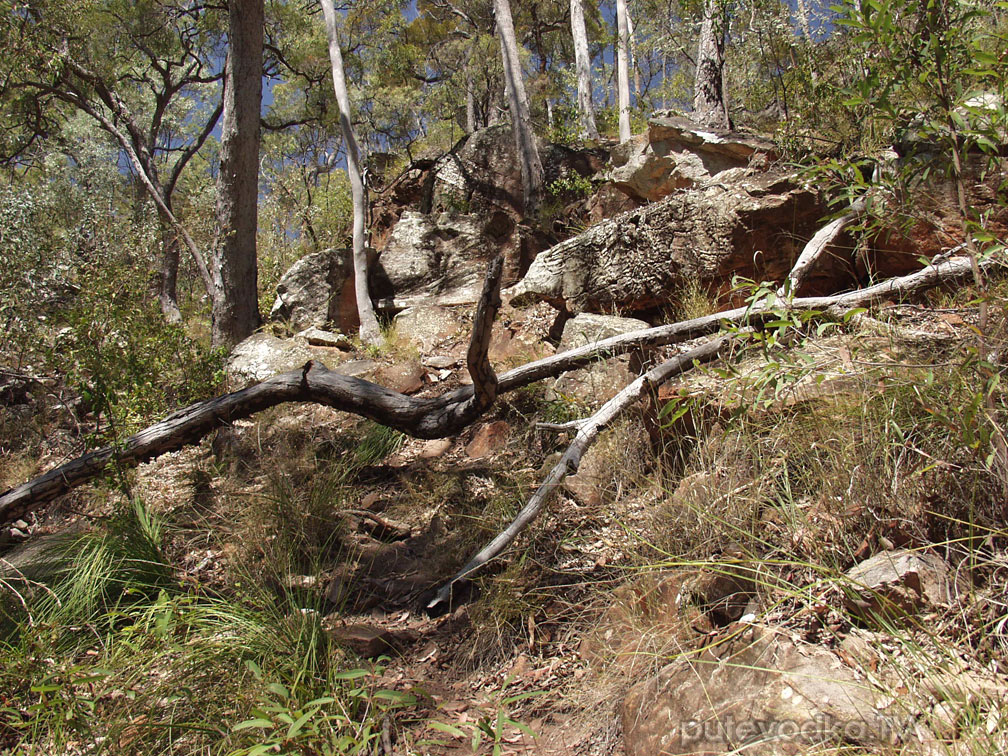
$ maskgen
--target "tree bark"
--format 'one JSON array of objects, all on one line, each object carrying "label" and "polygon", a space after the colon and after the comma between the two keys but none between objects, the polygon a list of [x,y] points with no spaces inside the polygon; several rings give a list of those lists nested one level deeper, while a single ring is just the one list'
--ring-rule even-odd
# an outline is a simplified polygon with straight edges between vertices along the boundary
[{"label": "tree bark", "polygon": [[577,100],[580,125],[579,138],[595,140],[600,138],[595,119],[592,97],[591,66],[583,9],[583,0],[570,0],[571,24],[577,82]]},{"label": "tree bark", "polygon": [[723,85],[724,63],[724,47],[727,28],[727,11],[726,0],[704,0],[702,22],[696,63],[693,110],[693,120],[700,125],[712,128],[730,129],[732,126],[727,107]]},{"label": "tree bark", "polygon": [[253,333],[259,325],[256,243],[261,103],[262,86],[264,9],[263,0],[229,0],[228,54],[225,63],[220,169],[218,179],[217,215],[219,227],[212,260],[213,300],[211,343],[218,347],[230,347]]},{"label": "tree bark", "polygon": [[637,48],[634,27],[631,15],[627,12],[628,49],[629,53],[629,64],[630,68],[633,73],[634,90],[634,94],[638,99],[641,97],[642,91],[640,68],[638,63]]},{"label": "tree bark", "polygon": [[626,0],[616,0],[617,20],[617,48],[616,52],[617,78],[618,120],[619,139],[622,144],[631,138],[628,62],[628,18]]},{"label": "tree bark", "polygon": [[493,0],[493,4],[501,50],[506,90],[517,152],[521,170],[526,216],[533,218],[537,214],[542,197],[543,183],[543,170],[532,127],[528,99],[525,88],[510,6],[508,0]]},{"label": "tree bark", "polygon": [[350,183],[353,208],[353,224],[352,241],[354,276],[357,308],[360,322],[359,337],[364,344],[376,344],[380,339],[380,330],[369,293],[367,253],[365,247],[365,222],[367,207],[360,155],[350,116],[350,106],[338,33],[336,14],[333,0],[321,0],[327,35],[335,96],[338,104],[340,125],[347,159],[347,170]]},{"label": "tree bark", "polygon": [[176,324],[182,322],[182,315],[178,304],[177,285],[178,269],[180,261],[180,250],[177,236],[174,232],[168,219],[159,213],[161,228],[162,251],[161,264],[159,275],[158,293],[160,309],[167,322]]}]

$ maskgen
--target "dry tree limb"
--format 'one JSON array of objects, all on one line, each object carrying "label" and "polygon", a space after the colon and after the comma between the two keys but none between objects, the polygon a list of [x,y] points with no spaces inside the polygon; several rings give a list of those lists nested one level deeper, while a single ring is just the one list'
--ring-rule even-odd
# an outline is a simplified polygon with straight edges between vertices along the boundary
[{"label": "dry tree limb", "polygon": [[442,586],[427,606],[428,610],[450,600],[454,584],[469,576],[508,547],[530,522],[538,516],[551,495],[566,477],[576,473],[583,456],[604,428],[645,395],[671,378],[691,369],[696,365],[716,360],[734,336],[724,335],[662,363],[637,378],[608,401],[590,417],[577,422],[577,434],[562,457],[511,523],[464,566],[452,579]]},{"label": "dry tree limb", "polygon": [[[492,267],[484,286],[467,360],[475,383],[436,397],[420,398],[407,396],[365,380],[341,375],[312,360],[301,369],[281,374],[239,391],[186,407],[120,443],[89,452],[0,495],[0,523],[13,521],[59,495],[101,474],[111,462],[131,466],[198,441],[221,426],[284,402],[314,402],[374,420],[419,438],[437,438],[453,435],[474,421],[491,406],[497,396],[580,367],[603,357],[614,356],[645,347],[669,345],[716,333],[723,323],[757,322],[776,315],[764,309],[743,307],[669,325],[619,335],[518,367],[497,377],[496,386],[492,386],[493,371],[485,357],[498,300],[499,269]],[[832,296],[800,298],[788,303],[792,310],[822,310],[834,318],[851,309],[972,276],[970,260],[956,257],[940,264],[860,290]],[[985,269],[997,264],[990,260],[980,263]]]},{"label": "dry tree limb", "polygon": [[830,243],[848,226],[857,219],[867,205],[863,198],[853,202],[845,214],[833,220],[817,231],[805,246],[795,263],[787,278],[777,292],[778,296],[784,297],[788,292],[793,294],[798,291],[811,267]]},{"label": "dry tree limb", "polygon": [[[561,459],[512,522],[476,555],[450,580],[441,587],[427,605],[428,610],[450,601],[454,585],[471,575],[504,550],[541,511],[549,496],[569,474],[576,473],[582,457],[604,427],[652,388],[698,364],[717,359],[736,334],[723,336],[665,362],[642,375],[608,401],[592,417],[560,424],[542,423],[538,427],[554,431],[577,430],[575,438]],[[823,310],[832,317],[839,317],[852,309],[891,297],[904,295],[972,275],[971,260],[957,258],[860,290],[833,296],[793,299],[788,305],[795,310]],[[678,323],[624,334],[591,344],[596,354],[605,351],[616,353],[645,344],[658,345],[701,335],[715,323],[750,321],[754,325],[767,316],[774,316],[772,312],[737,309]],[[579,359],[587,347],[555,356],[554,361]],[[544,369],[544,360],[518,369],[530,372]],[[501,377],[501,386],[509,386],[510,373]]]},{"label": "dry tree limb", "polygon": [[118,445],[110,445],[87,453],[0,495],[0,523],[16,520],[41,504],[97,476],[112,462],[131,466],[198,441],[220,427],[284,402],[313,402],[362,416],[420,438],[437,438],[455,434],[473,422],[493,404],[497,395],[497,378],[487,357],[493,321],[500,306],[499,286],[503,267],[503,255],[490,265],[476,314],[467,359],[473,384],[462,391],[431,398],[411,397],[359,378],[342,375],[315,361],[309,361],[302,369],[281,374],[239,391],[188,406],[130,437]]}]

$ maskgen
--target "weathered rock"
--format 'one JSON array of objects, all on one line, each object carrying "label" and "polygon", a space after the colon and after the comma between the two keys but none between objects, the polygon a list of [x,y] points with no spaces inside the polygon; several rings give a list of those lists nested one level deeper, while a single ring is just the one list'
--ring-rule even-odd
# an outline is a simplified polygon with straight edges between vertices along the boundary
[{"label": "weathered rock", "polygon": [[617,335],[650,327],[647,322],[637,319],[591,313],[583,313],[566,321],[561,338],[558,351],[564,351],[596,342]]},{"label": "weathered rock", "polygon": [[636,208],[642,205],[644,201],[633,198],[621,191],[611,182],[604,182],[589,199],[586,205],[586,212],[588,220],[593,224]]},{"label": "weathered rock", "polygon": [[597,447],[593,446],[584,454],[576,474],[567,476],[562,483],[565,490],[573,496],[576,501],[585,506],[592,508],[596,508],[602,505],[607,488],[611,487],[613,473],[611,461]]},{"label": "weathered rock", "polygon": [[404,631],[400,631],[361,624],[351,624],[332,628],[329,633],[336,643],[349,649],[359,656],[366,658],[372,658],[386,654],[396,653],[409,643],[415,640],[415,634]]},{"label": "weathered rock", "polygon": [[514,306],[540,299],[573,312],[644,311],[666,305],[688,281],[698,281],[709,288],[727,290],[733,275],[739,275],[756,280],[783,280],[803,246],[800,239],[812,237],[825,210],[814,191],[790,185],[781,175],[741,176],[737,174],[674,194],[661,201],[602,222],[538,255],[523,280],[507,291]]},{"label": "weathered rock", "polygon": [[310,345],[331,348],[337,348],[342,350],[349,351],[353,349],[352,343],[348,337],[342,333],[327,331],[314,325],[296,334],[296,338],[300,338],[306,341]]},{"label": "weathered rock", "polygon": [[504,447],[510,435],[510,426],[507,421],[502,420],[482,425],[477,431],[473,438],[465,448],[466,455],[473,459],[480,459],[488,456]]},{"label": "weathered rock", "polygon": [[499,252],[511,249],[515,242],[515,224],[501,211],[488,216],[444,212],[436,215],[428,215],[413,211],[405,211],[396,225],[372,272],[373,297],[392,298],[394,309],[402,309],[425,299],[441,305],[473,304],[478,300],[487,265]]},{"label": "weathered rock", "polygon": [[233,383],[256,382],[264,380],[277,374],[298,368],[313,358],[313,354],[304,342],[281,339],[267,332],[258,332],[250,336],[235,346],[227,362],[227,370],[229,378]]},{"label": "weathered rock", "polygon": [[845,574],[849,582],[845,604],[853,615],[865,621],[890,619],[928,607],[948,606],[965,587],[957,584],[944,560],[934,554],[907,550],[884,551],[860,563]]},{"label": "weathered rock", "polygon": [[700,128],[683,118],[657,115],[649,119],[649,132],[637,136],[613,150],[610,178],[616,188],[633,198],[640,200],[657,201],[680,189],[696,187],[725,170],[747,167],[752,161],[764,165],[777,157],[772,142],[758,137],[728,132],[717,132]]},{"label": "weathered rock", "polygon": [[395,319],[397,337],[414,346],[423,354],[430,354],[442,343],[457,336],[463,329],[461,314],[456,310],[435,305],[418,304],[399,313]]},{"label": "weathered rock", "polygon": [[358,326],[353,286],[353,269],[351,251],[346,249],[329,249],[306,255],[291,266],[283,276],[277,286],[277,297],[270,313],[270,319],[288,321],[294,330],[301,330],[313,326],[326,326],[332,322],[345,332],[354,332]]},{"label": "weathered rock", "polygon": [[[470,135],[451,152],[440,159],[434,168],[433,211],[450,210],[482,214],[502,209],[517,221],[524,217],[524,204],[520,166],[516,157],[514,139],[510,127],[501,125],[479,130]],[[602,151],[580,151],[539,141],[538,145],[547,186],[558,178],[574,175],[590,176],[599,172],[605,163]]]},{"label": "weathered rock", "polygon": [[452,439],[432,439],[424,443],[419,455],[421,459],[432,459],[440,457],[447,453],[451,448],[453,444]]},{"label": "weathered rock", "polygon": [[408,361],[383,367],[378,371],[377,380],[380,384],[404,394],[411,394],[421,389],[426,372],[417,361]]},{"label": "weathered rock", "polygon": [[741,752],[751,756],[773,756],[806,753],[818,746],[833,744],[857,745],[869,749],[889,746],[906,730],[899,718],[907,712],[826,649],[798,642],[768,627],[752,626],[741,632],[734,628],[697,655],[684,654],[656,675],[631,689],[624,702],[622,714],[625,750],[628,756],[654,756],[658,754],[714,754]]}]

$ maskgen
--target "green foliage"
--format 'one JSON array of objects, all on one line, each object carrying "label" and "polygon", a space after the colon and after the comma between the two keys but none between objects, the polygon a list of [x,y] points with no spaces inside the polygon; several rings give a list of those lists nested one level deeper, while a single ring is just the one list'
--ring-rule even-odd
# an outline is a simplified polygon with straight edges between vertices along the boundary
[{"label": "green foliage", "polygon": [[489,745],[492,756],[501,756],[505,751],[512,732],[519,732],[534,741],[538,738],[535,733],[528,725],[514,718],[511,712],[516,704],[534,697],[544,694],[544,691],[528,691],[512,695],[503,695],[503,691],[513,680],[509,676],[504,681],[500,691],[490,702],[486,713],[474,722],[455,724],[439,721],[432,721],[427,724],[434,730],[451,736],[466,743],[475,754],[485,744]]},{"label": "green foliage", "polygon": [[381,727],[386,718],[397,710],[415,705],[417,699],[411,694],[376,687],[376,683],[383,671],[381,660],[371,669],[360,668],[335,673],[331,676],[336,685],[329,695],[316,697],[302,703],[300,696],[312,695],[314,691],[301,684],[293,688],[280,683],[267,681],[258,665],[251,661],[245,663],[263,689],[249,718],[234,725],[231,729],[238,746],[228,752],[228,756],[257,756],[268,753],[296,756],[305,753],[333,756],[366,752],[381,736]]},{"label": "green foliage", "polygon": [[66,376],[68,383],[80,393],[85,407],[95,414],[97,440],[123,438],[169,410],[215,394],[223,380],[223,354],[210,350],[189,338],[182,326],[166,323],[133,271],[98,267],[83,273],[79,295],[63,315],[65,325],[54,336],[49,356],[50,363]]}]

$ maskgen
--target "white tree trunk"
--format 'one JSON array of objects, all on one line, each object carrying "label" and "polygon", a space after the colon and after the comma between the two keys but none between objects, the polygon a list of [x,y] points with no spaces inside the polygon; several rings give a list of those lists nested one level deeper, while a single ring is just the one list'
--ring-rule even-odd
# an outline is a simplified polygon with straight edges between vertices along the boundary
[{"label": "white tree trunk", "polygon": [[571,25],[575,59],[575,65],[577,80],[577,98],[580,123],[579,136],[583,139],[599,140],[599,134],[595,120],[592,98],[592,92],[589,50],[583,12],[583,0],[571,0],[570,4],[571,12]]},{"label": "white tree trunk", "polygon": [[703,17],[697,55],[694,91],[693,120],[701,126],[726,129],[731,127],[723,88],[724,48],[727,20],[727,11],[724,0],[704,0]]},{"label": "white tree trunk", "polygon": [[232,346],[253,333],[259,325],[256,244],[264,15],[264,0],[229,0],[228,42],[229,46],[225,67],[223,112],[217,201],[218,237],[214,246],[211,272],[213,284],[211,341],[214,346]]},{"label": "white tree trunk", "polygon": [[341,50],[339,42],[335,8],[332,0],[321,0],[327,34],[334,89],[339,111],[339,118],[347,159],[347,170],[351,188],[353,211],[353,229],[352,236],[355,288],[358,313],[360,322],[359,337],[364,344],[378,343],[381,334],[369,293],[367,255],[365,247],[365,220],[367,209],[358,145],[353,131]]},{"label": "white tree trunk", "polygon": [[508,0],[493,0],[493,4],[501,48],[505,83],[517,152],[521,170],[524,195],[526,216],[533,217],[538,210],[541,199],[543,183],[543,170],[531,124],[529,105],[524,83],[510,8]]},{"label": "white tree trunk", "polygon": [[617,14],[617,81],[619,140],[624,143],[631,138],[628,62],[628,18],[626,4],[626,0],[616,0]]},{"label": "white tree trunk", "polygon": [[640,70],[638,63],[637,50],[633,21],[628,8],[627,15],[627,21],[629,54],[630,68],[633,72],[634,88],[634,93],[637,98],[640,98],[642,88]]}]

